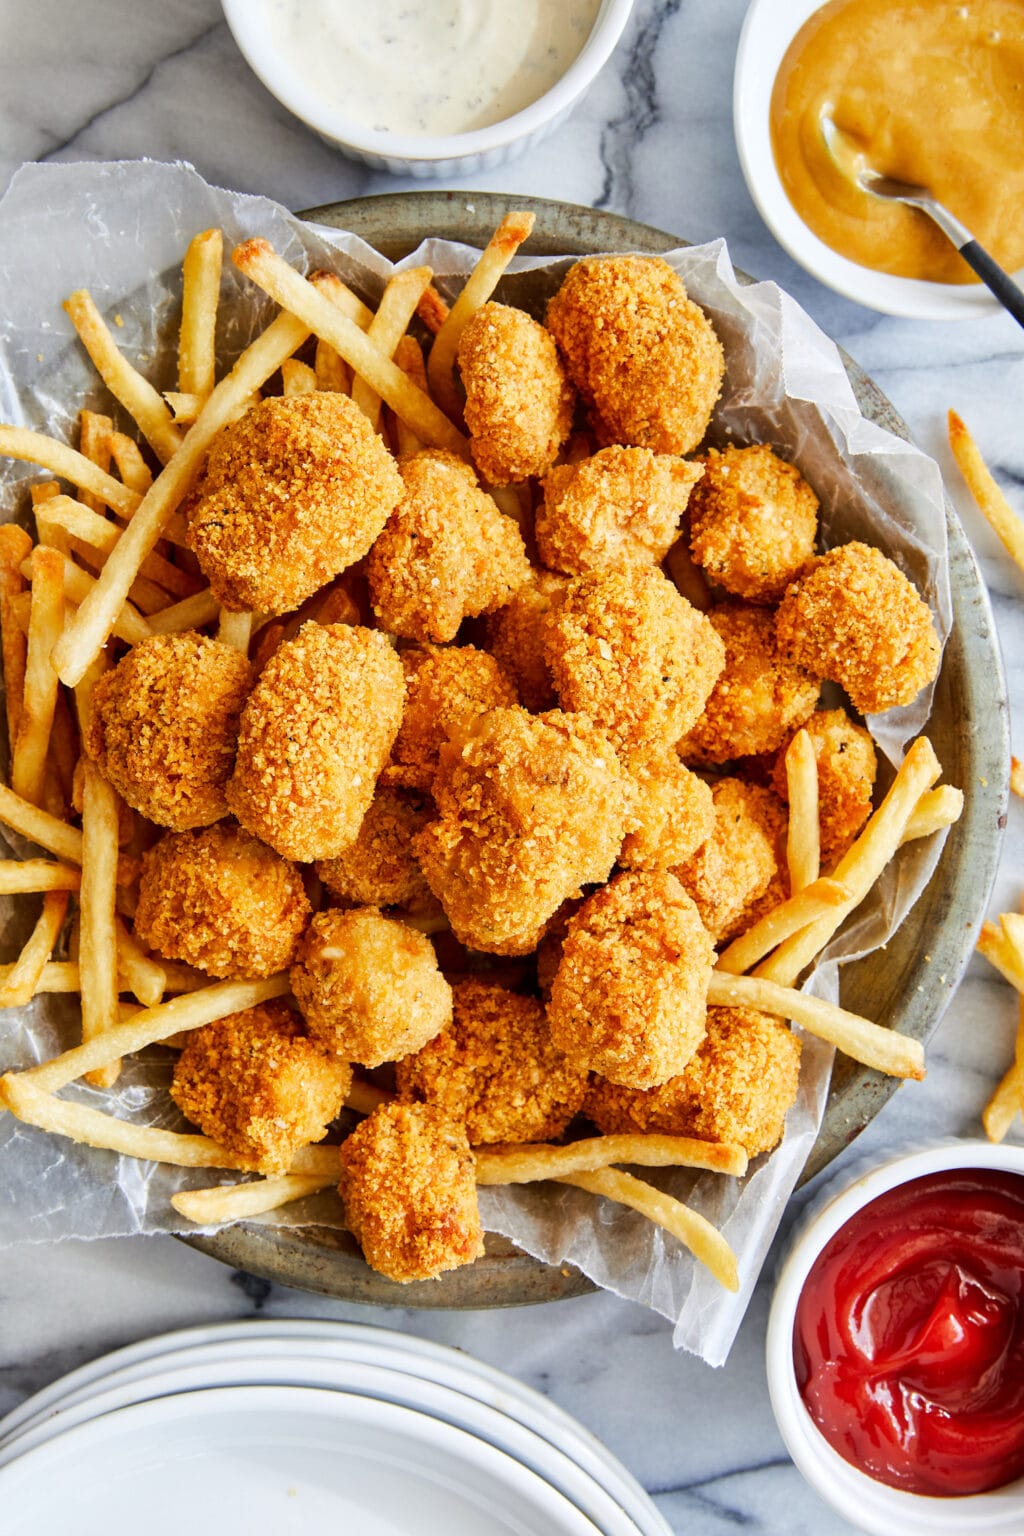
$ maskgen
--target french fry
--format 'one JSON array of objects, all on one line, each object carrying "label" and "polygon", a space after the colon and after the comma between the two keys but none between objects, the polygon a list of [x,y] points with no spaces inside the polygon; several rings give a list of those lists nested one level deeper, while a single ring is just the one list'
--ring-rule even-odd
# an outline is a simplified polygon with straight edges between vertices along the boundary
[{"label": "french fry", "polygon": [[14,792],[35,805],[41,803],[47,756],[58,687],[57,676],[51,662],[51,655],[64,624],[64,567],[66,557],[56,550],[40,546],[32,554],[32,600],[24,680],[23,706],[13,753],[11,776]]},{"label": "french fry", "polygon": [[435,337],[427,363],[428,377],[433,395],[442,409],[453,419],[459,419],[461,410],[454,382],[454,371],[457,352],[463,331],[470,318],[491,296],[513,257],[532,231],[535,221],[535,214],[517,211],[508,213],[502,220],[466,282],[447,318]]},{"label": "french fry", "polygon": [[147,955],[129,932],[122,919],[115,914],[113,921],[116,947],[117,977],[120,990],[128,990],[144,1007],[153,1007],[160,1004],[167,986],[167,974],[163,965]]},{"label": "french fry", "polygon": [[67,698],[62,690],[58,689],[50,738],[50,760],[66,806],[71,804],[74,772],[79,754],[79,741]]},{"label": "french fry", "polygon": [[220,604],[208,587],[152,615],[148,621],[151,634],[170,634],[200,628],[217,620],[221,611]]},{"label": "french fry", "polygon": [[1017,1114],[1021,1112],[1024,1095],[1024,1076],[1015,1061],[1004,1075],[985,1108],[982,1115],[982,1122],[987,1138],[994,1143],[1003,1142]]},{"label": "french fry", "polygon": [[220,293],[223,241],[221,229],[213,228],[197,234],[189,244],[183,263],[182,315],[179,338],[178,379],[180,392],[195,394],[203,402],[211,394],[215,385],[215,353],[217,315]]},{"label": "french fry", "polygon": [[112,457],[123,482],[141,498],[151,486],[153,477],[136,442],[126,434],[115,431],[110,434],[109,444]]},{"label": "french fry", "polygon": [[[114,635],[131,645],[137,644],[152,633],[149,623],[130,601],[125,600],[116,614],[111,628]],[[62,556],[64,571],[64,593],[68,602],[80,607],[89,599],[102,578],[94,578],[75,564],[68,556]],[[23,573],[31,577],[36,557],[41,551],[38,546],[23,566]],[[53,661],[57,660],[57,653],[66,636],[68,625],[65,632],[54,648]]]},{"label": "french fry", "polygon": [[252,1182],[177,1193],[171,1196],[171,1204],[179,1214],[200,1225],[222,1224],[266,1213],[293,1202],[337,1185],[339,1176],[336,1168],[332,1176],[288,1174],[259,1179]]},{"label": "french fry", "polygon": [[1024,949],[1018,941],[1019,923],[1024,921],[1020,914],[1002,914],[997,924],[987,920],[983,923],[977,944],[978,952],[982,954],[1018,992],[1024,994]]},{"label": "french fry", "polygon": [[25,1006],[36,993],[44,970],[51,957],[66,918],[69,898],[67,892],[53,891],[44,895],[42,910],[31,935],[23,947],[20,955],[7,972],[5,980],[0,985],[0,1008]]},{"label": "french fry", "polygon": [[[427,394],[428,388],[425,363],[422,350],[416,338],[407,333],[399,339],[393,358],[415,385]],[[421,441],[402,420],[391,413],[394,431],[396,452],[398,457],[406,457],[420,451],[423,446]]]},{"label": "french fry", "polygon": [[445,323],[450,312],[449,307],[438,291],[431,285],[426,288],[417,305],[416,313],[432,335],[436,335]]},{"label": "french fry", "polygon": [[[52,524],[58,526],[79,541],[104,555],[109,554],[116,545],[123,531],[121,527],[89,509],[81,502],[67,496],[59,495],[47,502],[41,520],[48,529]],[[139,575],[164,588],[163,605],[168,601],[167,592],[183,598],[196,592],[196,582],[191,576],[154,551],[142,562]]]},{"label": "french fry", "polygon": [[477,1184],[488,1186],[534,1182],[626,1163],[643,1166],[683,1166],[738,1176],[746,1172],[748,1160],[744,1148],[731,1144],[702,1141],[687,1137],[652,1134],[623,1134],[588,1138],[562,1146],[535,1143],[519,1145],[478,1147],[474,1149]]},{"label": "french fry", "polygon": [[[79,415],[79,451],[104,471],[109,471],[111,459],[110,440],[113,424],[109,416],[83,409]],[[85,505],[95,512],[99,512],[105,503],[86,490],[82,498]]]},{"label": "french fry", "polygon": [[[6,786],[0,784],[0,821],[65,862],[81,867],[83,843],[80,831],[19,797]],[[118,883],[131,884],[138,874],[138,862],[122,854],[118,866]]]},{"label": "french fry", "polygon": [[715,967],[721,971],[741,976],[785,939],[849,900],[850,888],[836,879],[826,876],[819,878],[779,903],[736,939],[719,956]]},{"label": "french fry", "polygon": [[820,839],[817,761],[812,741],[806,729],[800,729],[787,748],[785,759],[789,813],[787,837],[787,861],[791,891],[795,894],[816,881],[820,871]]},{"label": "french fry", "polygon": [[0,640],[2,652],[8,737],[13,752],[21,720],[27,652],[27,629],[23,629],[18,619],[15,599],[25,592],[25,579],[20,568],[33,547],[29,535],[15,524],[0,525]]},{"label": "french fry", "polygon": [[[36,993],[74,994],[80,992],[80,973],[77,961],[51,961],[44,965],[35,989]],[[165,994],[174,995],[200,990],[210,984],[208,977],[199,973],[189,974],[188,968],[164,962],[161,968],[166,974]],[[0,988],[9,984],[15,963],[0,966]],[[119,991],[126,992],[131,990],[127,978],[119,971]],[[70,872],[80,879],[77,871]]]},{"label": "french fry", "polygon": [[1015,757],[1011,757],[1011,764],[1010,786],[1012,794],[1024,799],[1024,763]]},{"label": "french fry", "polygon": [[53,891],[78,891],[81,884],[81,869],[39,858],[22,860],[0,860],[0,895],[35,893]]},{"label": "french fry", "polygon": [[873,1023],[835,1005],[759,977],[733,976],[713,971],[706,997],[710,1006],[753,1009],[799,1023],[805,1030],[834,1045],[856,1061],[892,1076],[922,1080],[925,1076],[924,1053],[920,1042]]},{"label": "french fry", "polygon": [[[386,357],[393,357],[399,342],[406,332],[420,299],[428,286],[433,275],[429,266],[403,270],[391,278],[384,290],[376,313],[366,333],[368,338]],[[381,397],[364,378],[358,377],[353,380],[351,393],[353,399],[370,421],[376,431],[380,426]]]},{"label": "french fry", "polygon": [[1014,512],[989,470],[974,440],[960,417],[950,409],[948,416],[948,428],[950,445],[955,459],[976,504],[1018,567],[1024,571],[1024,519]]},{"label": "french fry", "polygon": [[468,441],[431,400],[414,386],[392,359],[384,357],[354,321],[340,311],[306,279],[278,255],[266,240],[250,239],[234,249],[234,263],[287,312],[300,318],[319,338],[330,343],[359,376],[363,377],[427,445],[444,448],[464,458],[468,457]]},{"label": "french fry", "polygon": [[316,371],[298,359],[288,358],[281,364],[282,394],[286,397],[312,393],[318,388]]},{"label": "french fry", "polygon": [[247,655],[251,638],[253,615],[251,611],[234,611],[221,608],[216,639]]},{"label": "french fry", "polygon": [[127,360],[119,350],[88,290],[82,289],[71,294],[63,306],[91,359],[108,389],[130,414],[162,463],[168,462],[181,446],[182,436],[160,394]]},{"label": "french fry", "polygon": [[361,300],[334,272],[318,272],[310,279],[335,308],[354,322],[361,330],[366,331],[373,319],[374,311]]},{"label": "french fry", "polygon": [[[309,330],[291,315],[281,315],[243,353],[229,374],[217,385],[180,450],[166,466],[146,494],[108,560],[101,577],[58,643],[54,658],[61,680],[73,688],[104,644],[117,619],[142,560],[149,554],[191,485],[210,444],[240,401],[261,385],[305,340]],[[5,451],[1,431],[0,451]]]},{"label": "french fry", "polygon": [[612,1168],[566,1175],[558,1180],[610,1199],[636,1210],[674,1236],[707,1268],[725,1289],[735,1292],[739,1289],[738,1269],[734,1253],[719,1232],[704,1218],[681,1202],[625,1172]]},{"label": "french fry", "polygon": [[833,877],[849,887],[851,894],[848,900],[788,939],[758,968],[757,974],[784,986],[793,984],[806,966],[822,949],[847,915],[858,906],[898,848],[920,797],[941,774],[941,766],[927,737],[919,737],[911,745],[886,796],[854,843],[833,870]]},{"label": "french fry", "polygon": [[44,434],[8,425],[0,425],[0,454],[17,460],[36,464],[50,472],[68,480],[80,490],[93,493],[114,511],[127,518],[132,516],[142,499],[138,492],[101,470],[87,458],[65,444]]},{"label": "french fry", "polygon": [[[118,1024],[118,949],[115,928],[115,899],[118,856],[118,808],[116,792],[88,758],[84,763],[82,826],[83,852],[81,885],[79,895],[80,937],[79,959],[83,1041],[88,1042]],[[86,1079],[95,1087],[110,1087],[117,1078],[121,1064],[113,1059],[89,1074]]]},{"label": "french fry", "polygon": [[901,840],[901,846],[911,841],[930,835],[955,823],[962,814],[964,803],[963,791],[951,785],[940,785],[922,794],[906,827]]},{"label": "french fry", "polygon": [[348,394],[351,392],[352,380],[350,371],[335,349],[321,339],[316,345],[314,372],[317,390]]},{"label": "french fry", "polygon": [[346,1103],[347,1107],[364,1116],[371,1113],[383,1103],[389,1102],[394,1096],[374,1084],[358,1079],[353,1079]]}]

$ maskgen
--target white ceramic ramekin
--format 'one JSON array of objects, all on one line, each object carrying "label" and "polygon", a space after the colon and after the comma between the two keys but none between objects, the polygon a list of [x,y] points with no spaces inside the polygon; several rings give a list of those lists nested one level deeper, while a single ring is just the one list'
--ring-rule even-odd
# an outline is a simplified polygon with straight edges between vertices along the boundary
[{"label": "white ceramic ramekin", "polygon": [[328,143],[370,167],[409,177],[462,176],[496,168],[542,140],[567,117],[609,58],[625,28],[634,0],[604,0],[590,35],[581,52],[555,86],[522,111],[492,126],[459,134],[435,137],[414,137],[370,129],[312,99],[302,81],[273,48],[264,7],[253,0],[221,0],[227,23],[243,56],[267,89],[289,110]]},{"label": "white ceramic ramekin", "polygon": [[768,1323],[766,1357],[769,1392],[778,1426],[794,1463],[814,1489],[851,1524],[873,1536],[1020,1536],[1024,1529],[1024,1478],[989,1493],[957,1497],[932,1497],[895,1489],[876,1482],[842,1458],[821,1434],[804,1405],[797,1385],[793,1352],[793,1327],[800,1295],[811,1268],[828,1242],[855,1214],[883,1194],[914,1179],[941,1171],[982,1168],[1024,1175],[1024,1147],[957,1140],[908,1153],[867,1170],[856,1166],[831,1181],[809,1208],[798,1227],[778,1277]]},{"label": "white ceramic ramekin", "polygon": [[981,284],[961,285],[927,282],[873,271],[846,259],[821,241],[803,222],[789,200],[777,170],[771,145],[770,106],[774,82],[784,55],[802,24],[823,5],[823,0],[752,0],[741,32],[734,73],[734,132],[743,173],[755,205],[775,237],[794,259],[820,281],[846,297],[881,312],[911,318],[938,319],[976,318],[999,311],[998,300]]}]

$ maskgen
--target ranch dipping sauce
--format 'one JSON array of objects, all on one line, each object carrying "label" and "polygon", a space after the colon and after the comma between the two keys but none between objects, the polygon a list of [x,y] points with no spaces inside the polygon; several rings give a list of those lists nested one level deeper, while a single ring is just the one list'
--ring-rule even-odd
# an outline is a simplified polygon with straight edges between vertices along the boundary
[{"label": "ranch dipping sauce", "polygon": [[369,128],[407,136],[443,136],[491,126],[526,108],[553,87],[577,58],[591,32],[602,0],[264,0],[271,38],[281,58],[320,103]]},{"label": "ranch dipping sauce", "polygon": [[772,148],[784,190],[805,224],[832,249],[863,266],[897,275],[950,283],[977,282],[974,274],[924,213],[869,197],[831,159],[820,130],[821,117],[828,114],[872,170],[927,187],[1010,272],[1024,267],[1024,0],[926,0],[833,0],[811,16],[792,41],[776,76],[771,105]]}]

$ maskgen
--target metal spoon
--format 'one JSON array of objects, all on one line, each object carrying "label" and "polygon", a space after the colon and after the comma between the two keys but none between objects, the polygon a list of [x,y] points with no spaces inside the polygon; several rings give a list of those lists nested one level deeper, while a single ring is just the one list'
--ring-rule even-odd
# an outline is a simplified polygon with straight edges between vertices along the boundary
[{"label": "metal spoon", "polygon": [[823,114],[820,120],[823,139],[837,168],[867,194],[886,201],[896,201],[920,209],[940,228],[965,260],[1013,317],[1024,327],[1024,291],[981,245],[964,225],[924,187],[882,175],[866,164],[863,154],[829,116]]}]

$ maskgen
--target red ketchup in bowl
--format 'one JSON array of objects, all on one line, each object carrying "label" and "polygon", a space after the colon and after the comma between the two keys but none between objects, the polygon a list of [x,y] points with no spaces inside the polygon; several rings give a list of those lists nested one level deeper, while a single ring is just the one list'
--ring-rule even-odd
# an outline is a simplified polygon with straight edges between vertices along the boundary
[{"label": "red ketchup in bowl", "polygon": [[795,1316],[793,1342],[796,1377],[803,1401],[822,1434],[843,1458],[882,1484],[920,1494],[947,1496],[975,1494],[1000,1487],[1024,1474],[1024,1176],[981,1168],[932,1173],[883,1194],[851,1218],[826,1245],[806,1279]]}]

